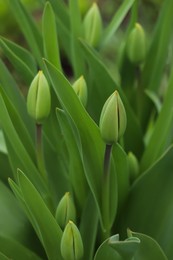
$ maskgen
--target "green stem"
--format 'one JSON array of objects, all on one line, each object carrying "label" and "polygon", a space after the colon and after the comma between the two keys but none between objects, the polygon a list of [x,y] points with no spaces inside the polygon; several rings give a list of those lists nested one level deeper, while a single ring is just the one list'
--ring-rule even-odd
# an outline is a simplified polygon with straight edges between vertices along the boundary
[{"label": "green stem", "polygon": [[109,217],[110,209],[110,161],[111,157],[112,145],[106,144],[105,152],[104,157],[104,162],[102,184],[102,211],[103,221],[105,228],[105,232],[103,232],[103,239],[105,239],[110,236],[110,227],[109,223],[110,215]]},{"label": "green stem", "polygon": [[42,176],[45,182],[46,178],[47,180],[47,175],[45,167],[43,152],[42,141],[42,125],[40,124],[36,124],[36,147],[37,163],[39,171]]}]

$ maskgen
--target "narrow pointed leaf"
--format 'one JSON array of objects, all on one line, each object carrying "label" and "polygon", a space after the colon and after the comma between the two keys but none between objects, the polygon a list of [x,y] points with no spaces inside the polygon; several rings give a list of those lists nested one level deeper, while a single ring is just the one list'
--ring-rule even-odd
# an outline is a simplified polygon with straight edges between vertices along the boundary
[{"label": "narrow pointed leaf", "polygon": [[[30,213],[35,221],[37,228],[36,232],[39,234],[39,237],[45,249],[47,255],[50,260],[62,259],[60,251],[60,244],[62,233],[62,231],[56,222],[55,218],[53,216],[50,211],[47,207],[40,195],[33,185],[29,180],[23,173],[19,171],[18,174],[18,179],[23,198]],[[33,199],[34,196],[34,201]]]},{"label": "narrow pointed leaf", "polygon": [[[43,40],[45,58],[47,58],[57,69],[62,70],[61,65],[59,50],[58,38],[57,33],[55,18],[55,16],[52,8],[50,3],[48,1],[45,6],[45,7],[42,19]],[[51,31],[50,29],[51,27]]]}]

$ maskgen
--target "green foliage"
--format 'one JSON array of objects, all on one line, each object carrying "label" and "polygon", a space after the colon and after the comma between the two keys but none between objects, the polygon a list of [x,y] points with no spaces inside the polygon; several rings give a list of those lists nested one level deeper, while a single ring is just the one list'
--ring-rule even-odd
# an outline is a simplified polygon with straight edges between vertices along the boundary
[{"label": "green foliage", "polygon": [[[112,19],[105,17],[100,5],[84,4],[81,8],[81,2],[76,0],[63,1],[59,0],[37,0],[40,10],[40,22],[36,21],[21,0],[9,0],[8,4],[25,39],[24,46],[0,36],[1,57],[0,66],[0,246],[0,259],[35,259],[59,260],[63,259],[104,260],[132,260],[155,259],[160,260],[173,259],[172,221],[173,217],[173,149],[172,145],[173,107],[172,99],[173,95],[172,47],[173,31],[172,22],[173,4],[172,0],[163,1],[153,25],[146,25],[147,13],[143,14],[143,4],[137,0],[125,0],[112,15]],[[39,103],[39,108],[45,109],[45,99],[49,98],[49,116],[40,124],[29,116],[26,104],[28,89],[39,70],[43,71],[50,88],[51,100],[42,90],[42,83],[38,78],[39,93],[36,88],[34,94],[30,96],[29,110],[33,112],[33,104]],[[112,93],[117,93],[119,104],[115,103],[109,114],[109,130],[104,120],[104,134],[117,137],[105,145],[98,125],[102,109]],[[136,23],[141,25],[137,32],[132,31]],[[146,45],[141,37],[145,34]],[[121,119],[122,113],[125,119]],[[127,116],[127,126],[125,130]]]}]

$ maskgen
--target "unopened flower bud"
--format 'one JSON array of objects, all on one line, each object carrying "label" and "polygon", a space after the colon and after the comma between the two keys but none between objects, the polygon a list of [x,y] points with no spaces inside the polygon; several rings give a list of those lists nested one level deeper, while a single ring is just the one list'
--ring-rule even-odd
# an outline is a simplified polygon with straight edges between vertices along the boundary
[{"label": "unopened flower bud", "polygon": [[84,25],[84,36],[88,44],[89,43],[91,46],[96,47],[97,47],[100,41],[102,33],[102,20],[99,9],[96,3],[93,3],[93,4],[86,14],[84,18],[83,27]]},{"label": "unopened flower bud", "polygon": [[41,124],[45,118],[47,118],[50,112],[51,104],[51,98],[49,86],[47,80],[44,75],[42,71],[41,72],[40,70],[31,83],[28,93],[27,100],[27,109],[30,116],[35,119],[36,123]]},{"label": "unopened flower bud", "polygon": [[101,135],[103,139],[107,144],[111,144],[118,141],[120,137],[122,137],[125,131],[127,122],[126,112],[124,106],[120,97],[117,91],[115,91],[107,100],[104,105],[101,113],[99,126],[100,128]]},{"label": "unopened flower bud", "polygon": [[131,182],[132,181],[134,181],[138,175],[139,171],[139,164],[137,159],[135,155],[131,152],[129,152],[128,155],[129,172]]},{"label": "unopened flower bud", "polygon": [[75,222],[76,218],[76,212],[75,207],[73,201],[69,192],[67,192],[62,198],[59,203],[57,207],[56,214],[56,219],[59,225],[63,230],[68,223],[70,219],[71,220]]},{"label": "unopened flower bud", "polygon": [[137,65],[144,61],[146,54],[146,36],[144,31],[142,27],[139,23],[136,23],[135,26],[130,33],[128,38],[127,40],[126,47],[127,55],[129,59],[132,63]]},{"label": "unopened flower bud", "polygon": [[72,86],[75,92],[79,98],[79,99],[83,105],[85,107],[87,103],[87,87],[86,82],[83,76],[80,77],[80,78],[76,80]]},{"label": "unopened flower bud", "polygon": [[79,231],[76,225],[71,221],[70,220],[66,226],[66,227],[62,236],[61,243],[61,253],[64,260],[78,260],[82,259],[83,255],[83,244],[81,236]]}]

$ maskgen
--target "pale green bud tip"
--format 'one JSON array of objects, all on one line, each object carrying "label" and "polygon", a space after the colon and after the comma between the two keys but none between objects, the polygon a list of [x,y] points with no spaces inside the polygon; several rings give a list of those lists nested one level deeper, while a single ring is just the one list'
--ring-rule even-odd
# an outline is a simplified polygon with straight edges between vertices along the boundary
[{"label": "pale green bud tip", "polygon": [[81,236],[79,231],[76,225],[71,221],[69,221],[63,233],[61,241],[61,253],[64,260],[78,260],[82,259],[83,255],[83,244]]},{"label": "pale green bud tip", "polygon": [[135,155],[131,152],[129,152],[128,155],[129,173],[130,175],[130,180],[133,181],[136,179],[139,173],[139,163]]},{"label": "pale green bud tip", "polygon": [[75,92],[79,98],[79,99],[83,105],[85,107],[87,103],[87,98],[88,94],[86,82],[83,76],[80,77],[80,78],[76,80],[72,86]]},{"label": "pale green bud tip", "polygon": [[84,36],[86,40],[91,46],[96,47],[97,47],[100,41],[102,33],[102,20],[100,12],[98,7],[96,3],[93,3],[93,4],[86,14],[84,18],[83,24],[84,32]]},{"label": "pale green bud tip", "polygon": [[69,192],[66,192],[65,194],[60,201],[57,207],[56,212],[56,218],[57,222],[62,229],[64,229],[70,219],[71,220],[75,222],[76,218],[76,210],[74,204],[74,203]]},{"label": "pale green bud tip", "polygon": [[146,54],[146,36],[144,31],[142,27],[139,23],[136,23],[134,27],[130,33],[128,38],[127,41],[126,45],[127,55],[130,61],[135,64],[139,64],[144,61]]},{"label": "pale green bud tip", "polygon": [[27,100],[27,109],[30,116],[35,119],[36,123],[40,124],[41,123],[42,123],[45,118],[47,118],[50,112],[51,104],[51,98],[49,86],[47,80],[44,75],[42,71],[41,72],[40,70],[31,83],[28,93]]},{"label": "pale green bud tip", "polygon": [[107,100],[104,105],[101,113],[99,126],[100,128],[101,135],[103,139],[107,144],[111,144],[115,143],[120,139],[118,138],[122,137],[125,131],[127,122],[126,112],[124,106],[120,97],[117,91],[115,91]]}]

